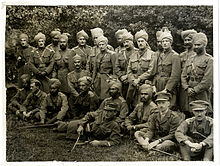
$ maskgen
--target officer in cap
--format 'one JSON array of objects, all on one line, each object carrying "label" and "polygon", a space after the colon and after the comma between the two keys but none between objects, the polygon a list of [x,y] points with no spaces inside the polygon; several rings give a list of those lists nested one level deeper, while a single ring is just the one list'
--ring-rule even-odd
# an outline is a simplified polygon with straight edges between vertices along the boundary
[{"label": "officer in cap", "polygon": [[[177,128],[181,122],[182,120],[180,116],[175,112],[169,109],[170,104],[171,94],[167,93],[168,92],[161,91],[156,94],[156,102],[158,107],[158,111],[157,112],[155,111],[152,117],[151,115],[149,121],[149,125],[146,132],[139,131],[135,132],[135,136],[137,140],[142,146],[144,148],[148,150],[149,150],[155,147],[157,149],[165,151],[172,151],[176,145],[176,142],[174,134]],[[149,141],[153,141],[150,143],[149,145]]]},{"label": "officer in cap", "polygon": [[190,102],[190,106],[194,115],[192,118],[187,119],[180,124],[175,133],[176,138],[179,143],[180,149],[184,161],[189,161],[193,158],[196,160],[211,161],[213,158],[213,119],[207,116],[206,117],[206,112],[209,105],[209,103],[205,101],[201,100],[197,100]]}]

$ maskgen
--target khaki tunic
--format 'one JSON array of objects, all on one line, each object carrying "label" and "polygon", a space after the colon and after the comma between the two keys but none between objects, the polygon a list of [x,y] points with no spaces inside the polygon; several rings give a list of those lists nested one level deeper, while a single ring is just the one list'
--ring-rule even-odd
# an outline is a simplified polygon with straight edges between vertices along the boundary
[{"label": "khaki tunic", "polygon": [[151,141],[152,138],[159,139],[159,138],[163,140],[161,141],[170,140],[175,141],[175,137],[174,135],[177,128],[182,121],[182,120],[179,115],[175,112],[169,109],[165,116],[161,119],[161,115],[160,112],[155,112],[153,116],[150,117],[149,122],[149,126],[146,133],[145,133],[144,137],[148,137]]},{"label": "khaki tunic", "polygon": [[114,65],[115,59],[115,52],[109,51],[111,50],[107,50],[103,53],[100,52],[96,57],[93,73],[93,76],[92,76],[94,83],[94,88],[95,92],[101,100],[103,100],[108,97],[109,97],[109,92],[108,94],[109,87],[108,80],[109,82],[112,78],[113,79],[114,72],[114,68],[115,64]]},{"label": "khaki tunic", "polygon": [[131,55],[128,65],[127,72],[129,85],[127,94],[126,99],[127,103],[133,105],[131,106],[136,106],[136,105],[138,102],[138,96],[139,96],[137,87],[134,87],[132,84],[134,79],[138,79],[140,77],[147,71],[148,71],[149,65],[153,56],[154,52],[151,50],[147,48],[143,51],[139,50],[134,52],[135,53]]},{"label": "khaki tunic", "polygon": [[114,99],[111,97],[105,99],[101,104],[99,108],[100,110],[104,109],[105,106],[109,104],[107,103],[115,103],[117,104],[117,108],[118,112],[117,117],[115,121],[119,123],[122,127],[123,126],[125,119],[127,116],[129,111],[128,110],[128,106],[124,98],[120,96],[118,98]]},{"label": "khaki tunic", "polygon": [[[97,46],[93,46],[95,47],[92,47],[91,55],[89,56],[87,62],[86,66],[86,70],[90,72],[91,74],[93,72],[95,63],[96,61],[96,57],[100,52],[100,50]],[[111,51],[114,51],[113,47],[109,45],[107,45],[107,49]]]},{"label": "khaki tunic", "polygon": [[24,48],[20,46],[20,47],[17,48],[16,53],[16,60],[17,58],[16,66],[18,70],[18,85],[20,89],[22,87],[22,83],[21,76],[24,74],[29,74],[31,76],[32,73],[29,66],[29,60],[30,56],[33,56],[33,50],[37,48],[31,47],[33,46],[28,45],[28,46]]},{"label": "khaki tunic", "polygon": [[69,93],[69,88],[67,80],[67,75],[69,72],[69,61],[71,54],[71,53],[70,49],[67,49],[63,51],[64,50],[59,49],[55,54],[54,56],[55,62],[53,72],[53,77],[59,79],[61,83],[60,91],[65,93]]},{"label": "khaki tunic", "polygon": [[57,120],[63,120],[63,119],[66,115],[67,112],[69,108],[67,98],[62,92],[58,92],[58,95],[56,96],[51,96],[51,93],[47,94],[46,98],[43,102],[41,107],[40,114],[41,119],[50,119],[54,117],[55,116],[57,116]]},{"label": "khaki tunic", "polygon": [[[189,111],[189,108],[188,103],[189,103],[188,99],[188,95],[187,91],[183,90],[185,89],[181,87],[183,86],[180,84],[179,93],[179,102],[180,110],[183,112]],[[187,60],[191,57],[195,55],[195,52],[191,51],[187,51],[187,50],[185,51],[180,54],[181,64],[181,74],[185,66]]]},{"label": "khaki tunic", "polygon": [[139,130],[143,128],[147,128],[148,126],[149,121],[148,121],[150,116],[152,116],[157,109],[157,105],[153,102],[151,101],[149,104],[145,105],[144,106],[142,102],[138,104],[137,105],[134,110],[126,119],[125,122],[126,127],[128,127],[132,125],[135,125],[137,131],[138,130]]},{"label": "khaki tunic", "polygon": [[88,58],[92,53],[92,47],[87,45],[85,47],[77,46],[73,48],[72,49],[74,53],[75,51],[75,54],[79,55],[82,59],[82,68],[85,69],[86,69],[86,65],[88,60]]},{"label": "khaki tunic", "polygon": [[[40,81],[42,85],[41,88],[44,92],[48,93],[49,91],[49,87],[48,78],[51,78],[52,74],[52,72],[55,60],[54,59],[54,51],[48,48],[46,48],[42,51],[38,49],[37,49],[33,51],[33,56],[31,56],[29,61],[31,70],[34,74],[35,78],[39,80]],[[42,72],[44,71],[46,72],[46,76],[42,76],[38,74],[41,72]]]},{"label": "khaki tunic", "polygon": [[[175,136],[178,142],[181,143],[187,140],[189,140],[192,142],[196,143],[205,142],[209,147],[213,147],[213,119],[209,117],[206,116],[203,120],[204,121],[200,122],[196,121],[195,117],[190,118],[183,121],[177,129],[175,133]],[[199,136],[201,135],[194,133],[197,132],[204,136]],[[202,137],[205,136],[206,138]]]},{"label": "khaki tunic", "polygon": [[[210,103],[210,92],[213,85],[213,59],[211,55],[206,54],[198,56],[199,55],[197,55],[190,57],[185,66],[181,75],[182,86],[186,92],[188,88],[192,88],[194,89],[196,94],[193,96],[189,96],[189,101],[188,105],[191,101],[198,100],[202,100],[206,101]],[[208,111],[212,111],[211,105],[211,103]]]}]

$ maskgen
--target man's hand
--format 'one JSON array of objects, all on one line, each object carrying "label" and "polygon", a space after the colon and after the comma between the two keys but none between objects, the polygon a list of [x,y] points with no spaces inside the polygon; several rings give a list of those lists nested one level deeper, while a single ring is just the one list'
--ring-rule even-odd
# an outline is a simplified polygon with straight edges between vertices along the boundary
[{"label": "man's hand", "polygon": [[125,83],[127,79],[127,75],[124,75],[120,77],[120,80]]},{"label": "man's hand", "polygon": [[133,129],[134,131],[135,127],[134,125],[131,125],[127,127],[128,130],[132,130]]},{"label": "man's hand", "polygon": [[140,81],[140,79],[134,79],[132,84],[135,86],[137,86]]},{"label": "man's hand", "polygon": [[83,135],[83,131],[84,129],[80,124],[77,130],[77,132],[79,135]]},{"label": "man's hand", "polygon": [[45,76],[47,73],[44,71],[42,71],[41,74],[43,76]]},{"label": "man's hand", "polygon": [[195,92],[193,88],[188,88],[187,91],[188,95],[191,96],[195,95]]},{"label": "man's hand", "polygon": [[41,119],[40,124],[44,124],[45,122],[45,120],[43,119]]}]

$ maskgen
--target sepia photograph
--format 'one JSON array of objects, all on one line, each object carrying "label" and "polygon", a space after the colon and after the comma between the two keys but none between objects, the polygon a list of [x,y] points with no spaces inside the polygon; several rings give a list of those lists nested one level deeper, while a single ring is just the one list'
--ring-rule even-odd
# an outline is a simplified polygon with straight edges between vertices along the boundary
[{"label": "sepia photograph", "polygon": [[3,83],[4,87],[2,115],[3,128],[3,142],[4,164],[30,162],[46,162],[50,161],[86,163],[105,162],[109,163],[130,162],[136,163],[141,161],[146,164],[158,161],[162,162],[166,161],[182,163],[185,161],[206,163],[215,165],[218,160],[219,135],[218,119],[219,103],[218,94],[219,78],[215,74],[218,70],[218,55],[215,47],[219,38],[215,25],[219,25],[214,4],[173,5],[161,3],[161,5],[141,4],[82,4],[47,4],[9,3],[5,2],[1,4],[4,9],[3,25],[4,39],[1,45],[3,46]]}]

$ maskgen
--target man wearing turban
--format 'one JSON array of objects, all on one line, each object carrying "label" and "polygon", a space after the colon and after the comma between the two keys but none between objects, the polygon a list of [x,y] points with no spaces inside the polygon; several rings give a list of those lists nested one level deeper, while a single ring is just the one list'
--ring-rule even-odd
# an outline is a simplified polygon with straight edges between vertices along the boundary
[{"label": "man wearing turban", "polygon": [[74,51],[74,52],[80,56],[81,56],[82,60],[82,68],[85,69],[86,69],[86,65],[88,58],[91,54],[92,50],[92,47],[86,44],[88,39],[89,39],[89,37],[87,33],[83,30],[82,30],[78,32],[76,36],[78,42],[78,46],[77,46],[71,49]]},{"label": "man wearing turban", "polygon": [[54,51],[55,53],[59,48],[59,39],[61,34],[61,30],[59,28],[55,28],[50,34],[51,40],[52,38],[52,43],[47,46],[47,48],[48,48]]},{"label": "man wearing turban", "polygon": [[115,32],[115,37],[119,46],[115,49],[115,52],[118,53],[123,49],[124,49],[123,41],[122,37],[124,33],[125,34],[129,32],[125,29],[119,29],[119,30]]},{"label": "man wearing turban", "polygon": [[207,114],[211,116],[212,115],[212,111],[210,99],[211,88],[213,87],[213,60],[212,56],[206,53],[206,48],[208,40],[205,34],[200,32],[201,33],[196,33],[193,37],[193,48],[196,55],[189,57],[189,58],[186,62],[181,76],[182,86],[187,93],[188,93],[189,98],[188,105],[191,101],[198,100],[202,100],[206,101],[210,103],[207,113]]},{"label": "man wearing turban", "polygon": [[133,39],[133,35],[129,32],[122,34],[122,42],[124,46],[124,48],[123,49],[119,51],[117,58],[116,56],[115,69],[115,73],[118,78],[122,83],[122,94],[124,98],[126,98],[128,87],[128,80],[127,71],[128,63],[130,59],[131,55],[138,51],[138,49],[134,47]]},{"label": "man wearing turban", "polygon": [[[94,47],[93,45],[92,50],[90,57],[89,55],[88,60],[86,66],[86,70],[90,72],[91,74],[93,71],[93,69],[95,64],[95,60],[96,56],[100,53],[100,50],[98,46],[97,41],[98,37],[103,36],[104,34],[103,30],[100,28],[96,28],[89,30],[91,31],[92,39],[94,43]],[[113,51],[114,51],[114,49],[111,45],[107,44],[107,49]]]},{"label": "man wearing turban", "polygon": [[75,54],[72,50],[68,48],[68,36],[65,34],[61,34],[59,38],[59,43],[60,47],[59,48],[55,53],[54,57],[55,61],[53,72],[53,78],[57,78],[60,80],[61,84],[60,91],[68,96],[69,92],[69,88],[67,80],[67,74],[69,73],[72,66],[73,65],[69,63],[73,62],[71,61]]},{"label": "man wearing turban", "polygon": [[34,37],[34,39],[38,46],[38,48],[33,51],[33,55],[31,56],[29,61],[30,69],[31,69],[33,73],[35,78],[40,81],[42,85],[41,88],[44,92],[48,93],[49,91],[48,77],[49,78],[51,78],[55,60],[54,59],[54,54],[55,54],[54,50],[51,49],[47,47],[45,49],[45,44],[46,38],[44,34],[40,32]]},{"label": "man wearing turban", "polygon": [[71,119],[79,119],[83,118],[86,114],[87,112],[91,112],[96,111],[99,105],[99,101],[98,97],[93,91],[91,87],[92,82],[92,78],[88,76],[84,76],[78,79],[78,94],[79,94],[75,99],[75,100],[70,101],[70,115]]},{"label": "man wearing turban", "polygon": [[40,119],[41,119],[40,123],[43,124],[46,122],[47,123],[53,123],[57,121],[58,120],[62,120],[67,117],[66,116],[67,112],[69,108],[67,99],[66,95],[59,91],[60,85],[61,87],[61,82],[57,79],[53,78],[49,80],[50,90],[42,104],[41,108],[40,109]]},{"label": "man wearing turban", "polygon": [[[193,50],[193,35],[197,33],[194,29],[190,30],[186,30],[181,32],[181,36],[184,42],[185,51],[180,54],[181,66],[181,71],[182,71],[184,67],[186,62],[189,58],[190,57],[195,55],[195,52]],[[181,85],[180,84],[179,96],[182,96],[180,97],[179,98],[179,102],[180,110],[185,113],[185,114],[188,118],[190,116],[189,112],[188,101],[188,96],[187,92],[183,89]]]},{"label": "man wearing turban", "polygon": [[32,56],[32,52],[35,48],[31,46],[30,46],[28,42],[29,42],[27,34],[22,33],[22,34],[19,35],[19,46],[17,47],[15,55],[17,60],[16,62],[16,66],[18,73],[18,87],[21,88],[22,86],[22,82],[21,77],[23,74],[27,74],[31,75],[31,71],[29,67],[28,61],[29,61],[30,56]]},{"label": "man wearing turban", "polygon": [[146,31],[144,30],[139,30],[135,35],[135,39],[137,43],[139,50],[135,52],[131,56],[129,61],[127,70],[128,78],[129,85],[126,100],[128,104],[129,102],[129,106],[132,110],[135,107],[138,101],[138,92],[137,88],[139,84],[143,83],[145,80],[142,79],[142,75],[148,70],[150,62],[153,57],[154,56],[152,56],[154,52],[151,50],[147,42],[148,40],[148,35]]},{"label": "man wearing turban", "polygon": [[96,93],[102,102],[106,97],[110,97],[109,96],[107,92],[109,88],[108,82],[106,81],[111,79],[115,73],[114,69],[115,63],[115,52],[111,51],[107,48],[108,43],[108,39],[106,37],[102,36],[99,36],[96,41],[98,45],[100,51],[97,55],[95,59],[94,69],[93,70],[93,74],[92,78],[94,83],[94,89]]},{"label": "man wearing turban", "polygon": [[133,135],[135,131],[142,130],[140,131],[146,130],[148,122],[149,117],[152,116],[157,109],[157,108],[156,104],[152,101],[153,91],[153,90],[152,86],[147,84],[142,84],[139,89],[140,93],[140,103],[137,104],[135,108],[126,119],[125,122],[126,127],[129,132],[131,137],[135,136]]}]

